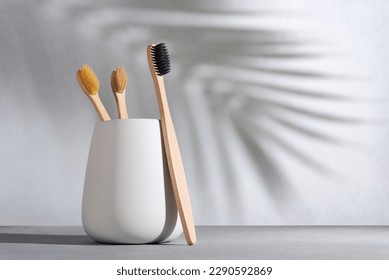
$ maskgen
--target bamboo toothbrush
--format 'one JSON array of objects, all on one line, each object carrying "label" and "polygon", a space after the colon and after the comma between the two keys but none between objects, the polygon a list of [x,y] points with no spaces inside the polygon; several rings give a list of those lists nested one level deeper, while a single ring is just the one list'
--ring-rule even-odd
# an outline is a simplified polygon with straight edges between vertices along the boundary
[{"label": "bamboo toothbrush", "polygon": [[85,93],[92,103],[99,116],[102,121],[107,121],[111,120],[105,108],[100,99],[98,94],[99,88],[99,82],[92,68],[85,63],[76,73],[76,77],[79,84],[84,93]]},{"label": "bamboo toothbrush", "polygon": [[185,237],[188,244],[191,245],[196,243],[196,234],[194,225],[190,200],[185,174],[184,168],[173,124],[168,105],[165,89],[163,76],[170,72],[170,64],[168,52],[165,43],[161,43],[157,45],[149,45],[147,48],[147,57],[156,92],[160,114],[160,118],[165,150],[176,203],[182,224]]},{"label": "bamboo toothbrush", "polygon": [[125,69],[123,66],[119,66],[116,70],[112,72],[111,77],[111,87],[114,94],[117,106],[118,111],[119,119],[128,119],[128,115],[126,105],[125,97],[125,93],[127,82],[127,77]]}]

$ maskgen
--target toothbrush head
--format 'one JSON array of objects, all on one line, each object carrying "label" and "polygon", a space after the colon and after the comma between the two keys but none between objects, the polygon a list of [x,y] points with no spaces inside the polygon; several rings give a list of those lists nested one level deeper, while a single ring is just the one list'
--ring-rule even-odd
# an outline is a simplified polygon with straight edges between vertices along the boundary
[{"label": "toothbrush head", "polygon": [[127,75],[124,67],[122,66],[118,66],[116,70],[117,71],[113,71],[113,81],[112,81],[114,85],[111,87],[116,90],[114,91],[121,94],[125,91],[127,83]]},{"label": "toothbrush head", "polygon": [[168,74],[170,71],[170,60],[167,48],[165,43],[160,43],[156,45],[151,45],[149,46],[150,54],[152,60],[153,66],[155,72],[158,76],[162,76]]},{"label": "toothbrush head", "polygon": [[89,95],[97,95],[99,90],[99,81],[92,68],[86,64],[84,64],[77,72],[76,76],[79,83],[84,92]]}]

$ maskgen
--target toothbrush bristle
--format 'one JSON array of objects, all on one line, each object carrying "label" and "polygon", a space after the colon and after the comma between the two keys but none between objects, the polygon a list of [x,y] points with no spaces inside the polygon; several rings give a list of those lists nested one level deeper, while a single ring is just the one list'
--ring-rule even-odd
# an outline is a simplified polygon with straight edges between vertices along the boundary
[{"label": "toothbrush bristle", "polygon": [[154,68],[158,76],[162,76],[169,73],[170,71],[170,61],[168,51],[165,43],[161,43],[151,47],[151,54]]},{"label": "toothbrush bristle", "polygon": [[116,71],[115,79],[116,87],[118,93],[123,93],[126,87],[127,83],[127,77],[125,69],[123,66],[119,66]]},{"label": "toothbrush bristle", "polygon": [[99,90],[99,81],[92,68],[86,64],[85,64],[80,68],[79,73],[80,79],[85,89],[87,90],[90,95],[97,95]]}]

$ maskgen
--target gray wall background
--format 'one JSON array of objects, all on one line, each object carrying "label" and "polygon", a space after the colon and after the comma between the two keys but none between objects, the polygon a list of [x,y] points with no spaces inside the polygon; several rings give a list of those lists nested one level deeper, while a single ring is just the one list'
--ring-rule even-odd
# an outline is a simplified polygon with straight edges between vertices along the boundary
[{"label": "gray wall background", "polygon": [[389,224],[388,147],[389,132],[387,125],[389,58],[389,6],[384,0],[370,1],[269,1],[58,1],[1,1],[0,7],[0,199],[0,225],[72,225],[81,223],[81,204],[83,179],[91,135],[98,118],[88,100],[80,90],[75,79],[75,71],[84,63],[90,64],[100,79],[100,96],[112,117],[116,114],[114,99],[110,91],[109,74],[119,63],[126,67],[129,77],[127,100],[130,117],[157,118],[158,112],[144,49],[151,42],[166,41],[172,60],[172,72],[166,78],[170,104],[185,163],[196,223],[205,224]]}]

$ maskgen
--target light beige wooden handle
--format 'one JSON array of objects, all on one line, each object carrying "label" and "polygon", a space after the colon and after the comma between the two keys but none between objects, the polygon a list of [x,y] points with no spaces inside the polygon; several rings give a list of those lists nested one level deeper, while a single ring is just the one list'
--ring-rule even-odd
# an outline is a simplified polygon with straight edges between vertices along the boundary
[{"label": "light beige wooden handle", "polygon": [[111,119],[107,112],[98,95],[88,95],[88,96],[92,103],[101,120],[103,121],[107,121],[111,120]]},{"label": "light beige wooden handle", "polygon": [[160,114],[163,139],[172,185],[176,203],[182,224],[185,237],[188,244],[192,245],[196,243],[196,235],[190,199],[184,168],[178,143],[176,135],[171,117],[166,95],[164,84],[163,77],[157,76],[154,72],[153,79],[157,94],[157,97]]},{"label": "light beige wooden handle", "polygon": [[165,148],[170,172],[173,173],[172,179],[173,191],[176,198],[176,202],[180,216],[186,240],[189,245],[196,244],[196,235],[190,199],[184,168],[178,143],[171,118],[165,118],[165,120],[161,120],[162,131],[165,131],[164,136]]},{"label": "light beige wooden handle", "polygon": [[119,119],[128,119],[128,115],[126,106],[125,95],[125,91],[122,93],[115,92],[115,98],[117,106],[118,113]]}]

